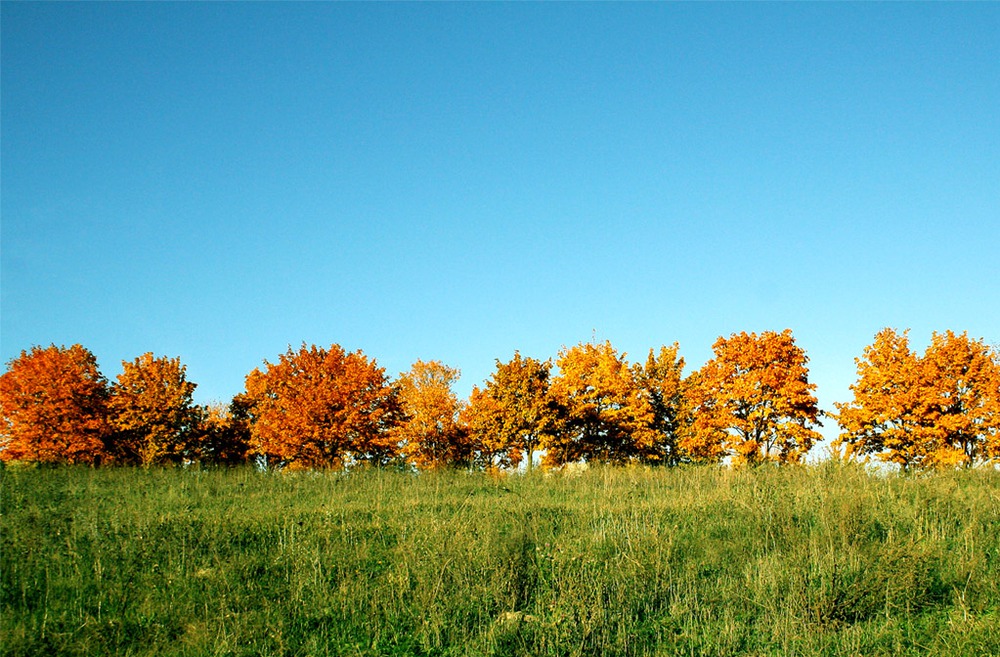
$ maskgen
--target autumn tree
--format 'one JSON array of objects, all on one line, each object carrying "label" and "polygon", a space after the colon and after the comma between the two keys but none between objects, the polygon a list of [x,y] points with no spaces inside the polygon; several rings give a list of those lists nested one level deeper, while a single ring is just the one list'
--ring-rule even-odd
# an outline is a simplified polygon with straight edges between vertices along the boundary
[{"label": "autumn tree", "polygon": [[795,343],[791,331],[787,329],[781,333],[764,332],[760,335],[741,333],[718,339],[713,346],[714,356],[692,377],[688,395],[694,412],[692,431],[679,445],[688,453],[707,460],[729,455],[738,463],[754,464],[766,461],[799,462],[820,436],[812,427],[818,424],[819,410],[813,392],[816,386],[808,382],[807,356]]},{"label": "autumn tree", "polygon": [[500,432],[504,421],[502,408],[498,400],[484,388],[473,386],[468,402],[462,409],[459,421],[467,433],[472,453],[473,464],[488,470],[511,468],[521,461],[522,455],[505,438]]},{"label": "autumn tree", "polygon": [[996,353],[980,340],[970,340],[966,334],[934,334],[923,358],[910,350],[907,330],[900,334],[888,328],[879,332],[860,358],[856,359],[858,379],[850,388],[855,396],[851,402],[835,404],[842,432],[835,444],[849,459],[873,455],[880,460],[897,464],[904,468],[964,465],[969,466],[994,457],[1000,429],[1000,369]]},{"label": "autumn tree", "polygon": [[113,430],[111,448],[116,461],[147,466],[155,464],[178,463],[184,459],[198,424],[199,412],[191,397],[197,385],[186,380],[186,368],[178,358],[156,357],[151,353],[146,353],[132,361],[122,361],[123,371],[112,386],[109,402],[110,420]]},{"label": "autumn tree", "polygon": [[215,403],[199,407],[199,420],[191,446],[192,457],[202,463],[212,465],[234,465],[246,462],[251,451],[249,424],[244,413],[230,405]]},{"label": "autumn tree", "polygon": [[474,387],[468,408],[463,418],[480,452],[485,455],[487,464],[503,467],[518,466],[524,459],[528,470],[532,467],[535,452],[546,447],[549,439],[558,433],[562,418],[561,408],[550,394],[550,361],[542,362],[515,352],[514,357],[506,363],[497,360],[495,370],[487,381],[483,390]]},{"label": "autumn tree", "polygon": [[559,373],[552,381],[551,395],[566,410],[565,429],[549,441],[545,462],[551,466],[581,460],[609,463],[622,463],[639,460],[659,451],[659,434],[654,429],[655,414],[649,399],[636,382],[633,370],[626,359],[626,354],[620,354],[607,341],[601,344],[585,343],[561,351],[556,363]]},{"label": "autumn tree", "polygon": [[688,399],[685,394],[684,359],[679,356],[679,345],[675,343],[670,346],[662,346],[657,354],[651,348],[645,364],[636,363],[633,367],[636,385],[646,397],[652,410],[651,428],[659,435],[645,455],[645,461],[666,465],[675,465],[687,458],[678,447],[678,439],[687,433],[692,421]]},{"label": "autumn tree", "polygon": [[934,447],[930,460],[932,464],[943,466],[963,465],[968,467],[987,460],[1000,457],[1000,357],[982,340],[973,340],[964,332],[959,336],[949,330],[942,334],[934,333],[922,360],[921,374],[924,379],[925,406],[931,441]]},{"label": "autumn tree", "polygon": [[380,464],[389,462],[398,452],[391,432],[401,417],[398,393],[387,378],[383,369],[359,351],[348,353],[336,343],[328,349],[303,345],[297,352],[290,349],[273,364],[265,362],[265,370],[255,369],[246,377],[245,392],[234,400],[234,404],[245,410],[249,422],[252,448],[257,453],[266,457],[269,463],[299,468],[322,467],[340,467],[357,462]]},{"label": "autumn tree", "polygon": [[46,348],[35,346],[9,362],[7,371],[0,377],[0,460],[9,461],[21,460],[48,463],[98,463],[105,455],[105,440],[108,434],[106,416],[107,382],[99,370],[94,355],[78,343],[68,348],[52,345]]},{"label": "autumn tree", "polygon": [[838,421],[843,431],[833,446],[835,450],[844,450],[844,456],[850,459],[873,454],[881,460],[895,463],[904,467],[922,463],[927,451],[926,446],[922,444],[920,427],[921,417],[920,368],[918,356],[909,348],[908,330],[899,335],[893,329],[885,328],[876,335],[873,343],[865,348],[862,357],[856,359],[858,379],[850,388],[854,395],[853,402],[833,404],[838,410]]},{"label": "autumn tree", "polygon": [[402,411],[402,420],[393,432],[400,444],[403,455],[418,468],[433,469],[470,463],[471,451],[467,433],[457,420],[462,406],[452,388],[460,376],[460,372],[437,361],[425,362],[418,359],[408,371],[401,374],[397,381]]}]

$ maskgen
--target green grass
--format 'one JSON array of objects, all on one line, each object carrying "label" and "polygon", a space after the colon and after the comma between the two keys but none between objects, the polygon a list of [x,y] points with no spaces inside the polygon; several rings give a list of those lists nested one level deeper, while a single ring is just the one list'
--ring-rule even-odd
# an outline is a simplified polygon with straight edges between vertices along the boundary
[{"label": "green grass", "polygon": [[720,469],[594,469],[577,476],[513,476],[499,479],[464,473],[412,475],[390,472],[276,474],[239,470],[3,469],[0,642],[9,655],[1000,655],[1000,472],[950,472],[928,476],[876,476],[855,468],[829,465],[735,471]]}]

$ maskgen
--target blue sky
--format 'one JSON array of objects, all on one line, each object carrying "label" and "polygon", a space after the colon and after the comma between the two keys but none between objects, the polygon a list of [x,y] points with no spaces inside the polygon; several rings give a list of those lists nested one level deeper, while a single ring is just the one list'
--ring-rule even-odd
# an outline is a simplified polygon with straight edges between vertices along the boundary
[{"label": "blue sky", "polygon": [[690,368],[702,365],[720,334],[790,328],[809,355],[822,406],[848,397],[855,359],[883,326],[909,328],[919,349],[935,330],[954,329],[1000,344],[1000,4],[497,4],[3,3],[2,8],[2,358],[5,363],[33,344],[85,344],[110,378],[142,352],[181,357],[202,401],[229,399],[252,368],[303,342],[364,350],[394,375],[418,359],[438,359],[463,370],[462,395],[517,350],[543,359],[581,341],[606,339],[638,360],[652,347],[679,341]]}]

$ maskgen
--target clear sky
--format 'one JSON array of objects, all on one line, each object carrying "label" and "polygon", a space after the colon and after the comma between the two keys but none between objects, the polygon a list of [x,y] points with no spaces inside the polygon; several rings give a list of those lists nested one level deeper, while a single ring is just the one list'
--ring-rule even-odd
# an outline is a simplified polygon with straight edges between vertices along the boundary
[{"label": "clear sky", "polygon": [[395,375],[417,359],[437,359],[462,370],[461,395],[514,353],[550,358],[562,347],[597,337],[642,360],[649,348],[678,341],[691,369],[705,362],[718,335],[790,328],[806,352],[823,408],[848,397],[856,358],[881,327],[912,328],[912,342],[922,350],[934,330],[954,329],[1000,344],[1000,4],[540,4],[2,3],[2,358],[5,363],[33,344],[83,344],[94,352],[109,379],[141,352],[182,357],[200,401],[225,400],[241,390],[246,372],[301,342],[361,349]]}]

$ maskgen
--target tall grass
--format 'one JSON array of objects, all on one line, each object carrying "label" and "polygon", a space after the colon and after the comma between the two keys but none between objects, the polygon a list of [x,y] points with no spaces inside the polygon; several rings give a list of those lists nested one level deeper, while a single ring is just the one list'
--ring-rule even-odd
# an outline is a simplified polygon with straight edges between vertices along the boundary
[{"label": "tall grass", "polygon": [[264,473],[250,470],[6,469],[2,474],[2,572],[0,576],[0,639],[6,655],[1000,655],[1000,472],[990,471],[911,476],[869,474],[859,468],[829,465],[796,468],[722,469],[594,469],[577,476],[490,476],[455,472],[417,475],[379,471],[349,473]]}]

